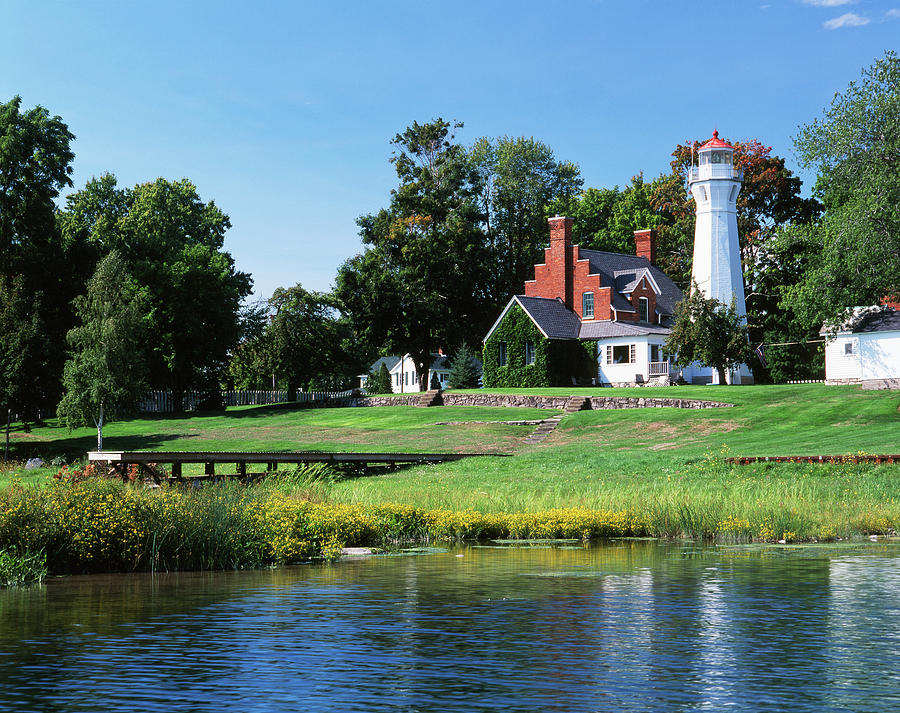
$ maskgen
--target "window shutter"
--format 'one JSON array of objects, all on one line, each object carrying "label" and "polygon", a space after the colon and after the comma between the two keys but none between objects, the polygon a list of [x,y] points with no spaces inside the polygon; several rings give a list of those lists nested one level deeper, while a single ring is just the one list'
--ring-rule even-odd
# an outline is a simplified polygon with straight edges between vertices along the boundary
[{"label": "window shutter", "polygon": [[613,349],[612,345],[606,345],[606,364],[613,364]]},{"label": "window shutter", "polygon": [[630,363],[636,363],[636,345],[631,343],[629,353],[630,351],[629,357],[630,355]]}]

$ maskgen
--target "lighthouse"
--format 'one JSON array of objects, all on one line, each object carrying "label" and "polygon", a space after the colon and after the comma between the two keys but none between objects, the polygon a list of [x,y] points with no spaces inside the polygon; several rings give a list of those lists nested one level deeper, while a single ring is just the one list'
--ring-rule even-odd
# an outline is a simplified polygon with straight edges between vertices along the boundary
[{"label": "lighthouse", "polygon": [[[746,310],[736,212],[736,200],[741,187],[743,172],[735,168],[733,162],[734,147],[718,138],[718,131],[713,131],[713,137],[699,148],[697,165],[690,168],[688,181],[696,206],[696,221],[692,273],[692,278],[707,298],[715,298],[727,306],[734,300],[737,312],[746,322]],[[750,380],[750,372],[746,365],[742,365],[728,378],[742,384]],[[718,379],[714,368],[710,375],[714,384]]]}]

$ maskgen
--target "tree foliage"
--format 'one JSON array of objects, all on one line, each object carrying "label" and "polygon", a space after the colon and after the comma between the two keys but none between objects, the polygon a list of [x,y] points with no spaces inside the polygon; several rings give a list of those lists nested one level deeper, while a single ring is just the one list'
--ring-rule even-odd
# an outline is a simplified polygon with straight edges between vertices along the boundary
[{"label": "tree foliage", "polygon": [[66,208],[59,221],[67,241],[84,244],[96,260],[116,249],[132,267],[134,278],[147,291],[150,326],[154,339],[146,346],[149,383],[158,388],[171,388],[177,393],[189,388],[217,390],[228,353],[239,340],[241,327],[239,316],[241,300],[249,294],[252,282],[248,274],[236,270],[230,254],[223,250],[224,237],[231,221],[212,201],[203,203],[190,180],[168,181],[162,178],[127,189],[118,189],[114,176],[108,174],[88,182],[85,188],[67,197]]},{"label": "tree foliage", "polygon": [[802,165],[818,170],[817,194],[825,206],[824,215],[813,233],[818,253],[815,263],[795,288],[788,291],[783,306],[796,309],[808,327],[813,328],[825,322],[839,323],[843,311],[858,305],[878,304],[885,297],[900,298],[900,131],[900,56],[888,51],[843,92],[836,95],[822,117],[801,128],[795,143]]},{"label": "tree foliage", "polygon": [[127,264],[115,250],[101,260],[87,286],[86,294],[75,299],[75,307],[79,324],[66,335],[71,350],[63,372],[64,395],[58,407],[58,416],[68,428],[94,423],[98,436],[97,448],[102,451],[102,430],[105,423],[132,409],[146,390],[145,367],[141,348],[146,336],[146,300],[131,276]]},{"label": "tree foliage", "polygon": [[71,161],[75,158],[69,146],[74,137],[59,116],[53,116],[43,107],[22,111],[20,97],[0,104],[0,274],[3,278],[3,310],[8,321],[1,336],[6,345],[15,343],[27,350],[24,367],[8,370],[12,363],[8,358],[3,367],[5,374],[17,374],[28,381],[6,386],[7,398],[12,398],[20,411],[34,414],[56,402],[64,357],[62,351],[51,346],[61,343],[72,321],[70,302],[78,290],[77,274],[69,248],[61,239],[55,223],[55,200],[63,188],[71,185]]},{"label": "tree foliage", "polygon": [[271,370],[279,380],[285,383],[291,395],[302,386],[307,386],[314,378],[333,373],[345,376],[348,367],[343,340],[349,338],[348,325],[341,319],[333,295],[306,290],[299,284],[289,288],[277,288],[269,302],[272,313],[272,319],[266,333],[271,363]]},{"label": "tree foliage", "polygon": [[474,188],[483,221],[483,232],[492,266],[487,276],[487,291],[489,299],[499,308],[514,294],[519,292],[524,281],[531,278],[533,265],[541,260],[548,241],[547,218],[555,214],[568,214],[583,184],[577,164],[557,160],[549,146],[533,138],[504,136],[495,139],[481,138],[469,149],[469,158],[474,169]]},{"label": "tree foliage", "polygon": [[391,377],[386,364],[382,362],[379,369],[374,372],[370,372],[366,384],[366,392],[370,394],[388,394],[392,393]]},{"label": "tree foliage", "polygon": [[408,353],[413,359],[422,391],[427,389],[426,379],[432,351],[439,345],[455,345],[485,321],[489,299],[485,285],[491,262],[478,222],[479,214],[474,195],[471,166],[464,147],[454,142],[454,130],[462,126],[439,119],[425,124],[415,123],[393,139],[393,161],[400,185],[392,191],[390,207],[358,219],[366,251],[344,263],[339,269],[335,291],[358,336],[372,350],[381,346],[395,353]]},{"label": "tree foliage", "polygon": [[470,388],[477,388],[479,384],[480,370],[478,363],[474,354],[464,342],[460,347],[456,349],[450,360],[449,383],[452,388],[457,388],[461,389]]},{"label": "tree foliage", "polygon": [[22,276],[8,277],[0,274],[0,371],[0,406],[16,413],[24,413],[34,401],[34,394],[43,392],[42,355],[47,352],[46,335],[40,320],[40,299],[27,293]]},{"label": "tree foliage", "polygon": [[245,337],[233,352],[228,367],[228,380],[238,388],[268,388],[272,383],[289,391],[289,399],[294,400],[297,389],[315,387],[330,390],[347,387],[351,373],[358,373],[359,365],[348,356],[356,351],[350,343],[352,337],[349,326],[338,310],[336,300],[332,294],[308,291],[298,284],[289,288],[277,288],[266,304],[247,309],[243,313]]},{"label": "tree foliage", "polygon": [[683,367],[696,361],[705,366],[717,369],[720,384],[726,384],[726,371],[749,361],[750,352],[746,328],[743,323],[743,319],[737,312],[734,302],[728,306],[713,298],[706,298],[695,283],[690,293],[677,304],[675,312],[675,322],[666,343],[666,352],[676,355],[676,362]]},{"label": "tree foliage", "polygon": [[662,220],[652,206],[653,184],[645,182],[642,173],[631,178],[631,183],[622,190],[617,186],[612,189],[588,189],[578,197],[573,212],[574,223],[573,228],[575,242],[586,248],[620,253],[633,254],[635,249],[634,231],[657,227]]}]

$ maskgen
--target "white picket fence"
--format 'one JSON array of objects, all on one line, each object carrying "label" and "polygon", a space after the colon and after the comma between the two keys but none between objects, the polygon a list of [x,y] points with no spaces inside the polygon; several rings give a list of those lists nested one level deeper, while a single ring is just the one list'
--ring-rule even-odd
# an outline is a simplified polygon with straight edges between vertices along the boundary
[{"label": "white picket fence", "polygon": [[[177,408],[172,392],[163,390],[150,391],[138,407],[140,413],[169,413],[181,410],[190,411],[195,410],[198,404],[206,394],[198,391],[184,391],[181,408]],[[288,402],[288,390],[240,390],[238,391],[221,391],[225,406],[254,405],[263,405]],[[306,403],[351,397],[352,391],[338,392],[297,392],[294,403]]]}]

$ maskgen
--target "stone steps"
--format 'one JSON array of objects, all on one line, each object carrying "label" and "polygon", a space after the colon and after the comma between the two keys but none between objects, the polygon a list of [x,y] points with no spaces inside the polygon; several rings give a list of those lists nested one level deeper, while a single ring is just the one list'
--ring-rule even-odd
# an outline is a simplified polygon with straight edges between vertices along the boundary
[{"label": "stone steps", "polygon": [[443,404],[442,394],[441,390],[436,389],[434,390],[429,390],[421,394],[416,402],[416,406],[421,407],[426,407],[439,406]]},{"label": "stone steps", "polygon": [[563,417],[562,413],[561,415],[545,420],[539,425],[535,429],[523,442],[527,445],[539,443],[549,436],[555,429]]},{"label": "stone steps", "polygon": [[587,397],[575,396],[570,396],[567,401],[564,410],[565,414],[571,414],[579,411],[591,409],[591,399]]}]

